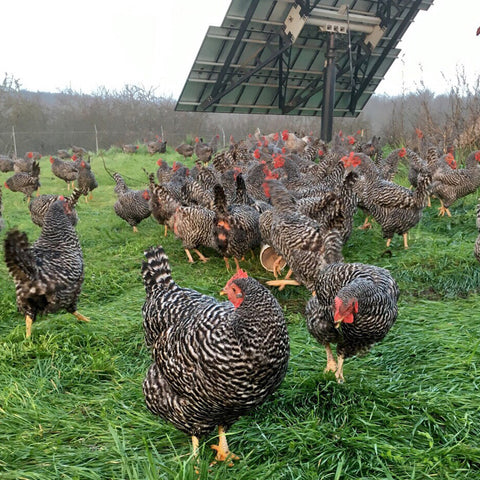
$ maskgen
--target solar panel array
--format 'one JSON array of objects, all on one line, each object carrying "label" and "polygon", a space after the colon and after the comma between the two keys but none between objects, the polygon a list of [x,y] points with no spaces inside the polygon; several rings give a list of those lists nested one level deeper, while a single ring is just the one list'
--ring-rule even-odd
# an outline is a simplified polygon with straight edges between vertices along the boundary
[{"label": "solar panel array", "polygon": [[397,46],[403,35],[419,11],[428,9],[434,0],[319,0],[315,1],[261,0],[232,0],[221,26],[210,26],[201,46],[176,106],[176,111],[320,116],[322,112],[325,78],[324,70],[329,42],[333,35],[335,46],[336,83],[333,115],[339,117],[358,115],[400,52]]}]

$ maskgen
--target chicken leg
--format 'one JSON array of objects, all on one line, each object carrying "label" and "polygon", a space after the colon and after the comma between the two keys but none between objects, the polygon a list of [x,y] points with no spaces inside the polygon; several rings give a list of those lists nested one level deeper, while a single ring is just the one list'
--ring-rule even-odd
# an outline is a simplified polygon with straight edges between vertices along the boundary
[{"label": "chicken leg", "polygon": [[330,372],[336,372],[337,370],[337,363],[335,360],[331,347],[329,343],[328,342],[325,346],[326,353],[327,357],[327,364],[325,369],[324,370],[325,373]]},{"label": "chicken leg", "polygon": [[223,426],[218,426],[218,445],[211,445],[212,449],[216,450],[217,453],[215,459],[217,461],[226,461],[226,460],[230,461],[229,466],[233,466],[233,461],[239,459],[239,457],[232,453],[229,449],[226,436],[225,431]]},{"label": "chicken leg", "polygon": [[442,216],[442,218],[445,214],[446,213],[448,217],[451,217],[451,214],[448,208],[444,206],[444,205],[441,199],[440,201],[441,205],[438,210],[439,210],[439,216]]},{"label": "chicken leg", "polygon": [[336,377],[338,383],[344,383],[343,369],[344,357],[343,355],[338,355],[337,358],[337,368],[335,373],[335,377]]},{"label": "chicken leg", "polygon": [[26,315],[25,319],[26,323],[26,338],[28,338],[31,336],[31,332],[33,320],[29,315]]},{"label": "chicken leg", "polygon": [[77,319],[81,321],[88,322],[90,321],[89,318],[86,317],[77,311],[74,311],[73,314]]}]

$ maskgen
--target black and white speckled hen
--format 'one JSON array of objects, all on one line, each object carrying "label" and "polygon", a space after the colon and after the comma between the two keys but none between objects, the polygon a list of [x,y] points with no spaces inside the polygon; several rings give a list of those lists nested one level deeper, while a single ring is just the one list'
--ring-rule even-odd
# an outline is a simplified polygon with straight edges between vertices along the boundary
[{"label": "black and white speckled hen", "polygon": [[446,168],[438,170],[434,173],[430,189],[431,195],[439,198],[441,205],[439,209],[439,215],[446,215],[451,216],[449,208],[454,202],[474,192],[480,185],[480,149],[470,153],[465,161],[465,168],[461,169],[450,169]]},{"label": "black and white speckled hen", "polygon": [[383,237],[387,239],[388,248],[395,233],[403,236],[404,247],[408,248],[407,232],[420,221],[423,210],[428,201],[428,188],[431,182],[431,174],[427,171],[422,171],[418,176],[418,185],[414,192],[402,186],[384,179],[379,175],[379,171],[368,156],[358,153],[361,163],[360,168],[362,174],[354,186],[354,190],[359,199],[359,205],[381,225]]},{"label": "black and white speckled hen", "polygon": [[146,300],[142,310],[147,345],[153,345],[153,362],[142,385],[147,406],[151,411],[192,437],[193,452],[197,454],[199,438],[218,426],[219,444],[211,446],[217,451],[216,460],[231,460],[236,457],[229,450],[225,433],[239,418],[264,402],[279,387],[287,370],[289,354],[289,339],[282,308],[272,294],[257,281],[240,271],[229,280],[223,290],[228,296],[229,302],[222,302],[192,289],[179,287],[172,278],[168,259],[162,247],[147,250],[142,272],[146,293]]},{"label": "black and white speckled hen", "polygon": [[81,158],[75,161],[78,162],[79,170],[77,181],[77,185],[80,190],[85,197],[85,201],[88,202],[88,196],[92,197],[92,191],[99,186],[94,173],[91,169],[90,162],[85,160]]},{"label": "black and white speckled hen", "polygon": [[79,167],[77,162],[69,160],[62,160],[56,157],[50,156],[51,169],[53,174],[57,177],[65,181],[69,190],[70,186],[70,181],[73,189],[74,187],[74,182],[78,176]]},{"label": "black and white speckled hen", "polygon": [[147,218],[151,215],[150,202],[149,204],[150,194],[148,189],[140,190],[131,190],[126,184],[122,176],[117,171],[112,175],[116,183],[114,191],[117,195],[117,200],[113,206],[115,213],[132,227],[134,232],[138,232],[137,225],[143,220]]},{"label": "black and white speckled hen", "polygon": [[[305,316],[308,330],[326,349],[327,357],[327,366],[325,371],[333,371],[339,383],[344,382],[343,363],[346,358],[368,351],[372,345],[382,340],[386,335],[396,320],[398,311],[397,305],[399,290],[396,282],[387,270],[379,267],[357,263],[332,263],[320,272],[315,282],[315,294],[307,303]],[[336,344],[337,361],[335,359],[330,344]]]},{"label": "black and white speckled hen", "polygon": [[46,216],[39,238],[30,246],[26,234],[17,230],[12,230],[7,233],[4,243],[5,259],[7,267],[14,280],[16,288],[16,298],[18,309],[25,315],[26,325],[26,336],[30,337],[32,324],[39,315],[51,313],[63,310],[73,314],[79,320],[88,321],[88,319],[79,313],[76,309],[84,278],[84,268],[82,250],[74,227],[71,220],[72,212],[67,201],[62,197],[52,204]]},{"label": "black and white speckled hen", "polygon": [[[32,198],[29,204],[30,215],[33,222],[38,226],[43,227],[45,217],[51,205],[60,198],[60,195],[54,194],[44,194]],[[65,198],[73,212],[70,218],[74,227],[78,222],[78,215],[74,209],[81,195],[81,189],[75,188],[71,194],[71,195]]]},{"label": "black and white speckled hen", "polygon": [[179,206],[176,210],[173,216],[173,228],[175,236],[182,240],[182,244],[188,259],[189,263],[194,263],[190,250],[194,251],[202,262],[207,262],[208,259],[197,249],[202,246],[211,248],[215,248],[214,226],[215,214],[212,210],[198,205],[191,206]]},{"label": "black and white speckled hen", "polygon": [[38,190],[40,186],[39,175],[40,177],[40,167],[38,161],[34,161],[30,172],[23,172],[23,171],[15,173],[4,182],[4,186],[14,192],[19,192],[24,193],[25,197],[30,198],[34,192]]},{"label": "black and white speckled hen", "polygon": [[239,261],[243,259],[244,255],[261,244],[261,237],[259,225],[259,213],[253,206],[238,204],[232,204],[228,205],[223,187],[217,184],[214,188],[214,211],[215,213],[214,226],[215,248],[224,258],[227,269],[231,268],[228,259],[233,257],[237,270],[240,269]]}]

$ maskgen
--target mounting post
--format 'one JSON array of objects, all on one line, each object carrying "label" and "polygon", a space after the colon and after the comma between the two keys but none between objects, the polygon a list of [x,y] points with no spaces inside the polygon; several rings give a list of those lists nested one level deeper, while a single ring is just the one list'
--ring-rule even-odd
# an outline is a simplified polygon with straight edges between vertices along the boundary
[{"label": "mounting post", "polygon": [[331,141],[333,134],[333,120],[335,96],[336,70],[335,61],[335,33],[329,31],[329,34],[324,73],[324,89],[322,109],[321,139],[327,142]]}]

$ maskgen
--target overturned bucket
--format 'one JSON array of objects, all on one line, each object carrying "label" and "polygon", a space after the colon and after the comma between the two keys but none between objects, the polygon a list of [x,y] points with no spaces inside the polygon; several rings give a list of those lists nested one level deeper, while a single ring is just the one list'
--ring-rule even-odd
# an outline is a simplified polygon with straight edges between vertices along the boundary
[{"label": "overturned bucket", "polygon": [[263,267],[269,272],[273,272],[273,266],[278,259],[281,258],[279,263],[278,270],[283,270],[287,262],[279,255],[275,251],[269,244],[265,244],[261,246],[260,255],[260,262]]}]

